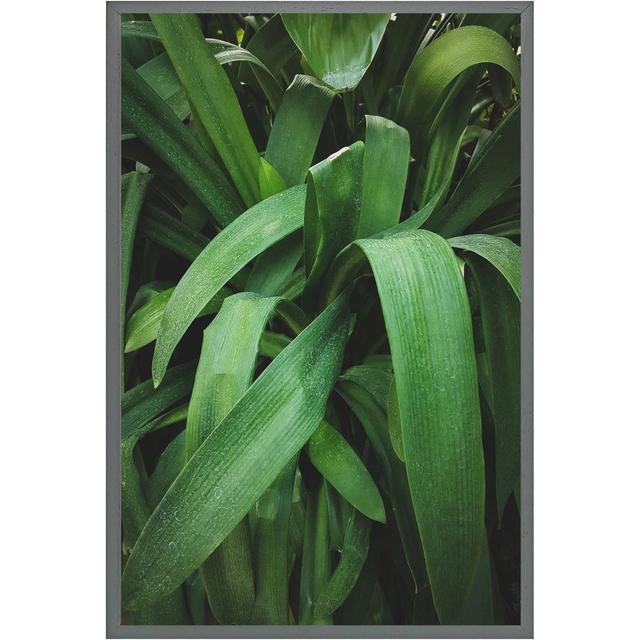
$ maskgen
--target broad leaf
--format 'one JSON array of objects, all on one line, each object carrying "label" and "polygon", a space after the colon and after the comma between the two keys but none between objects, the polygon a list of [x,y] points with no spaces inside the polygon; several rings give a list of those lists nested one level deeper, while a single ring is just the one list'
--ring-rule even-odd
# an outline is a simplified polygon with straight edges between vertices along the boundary
[{"label": "broad leaf", "polygon": [[178,284],[166,307],[157,340],[153,363],[153,377],[156,385],[160,383],[175,347],[191,323],[225,283],[253,258],[280,239],[301,227],[303,222],[306,187],[301,185],[278,194],[252,207],[214,238],[193,263]]},{"label": "broad leaf", "polygon": [[136,544],[123,575],[123,598],[127,607],[134,609],[143,607],[175,589],[227,536],[310,437],[324,415],[326,401],[340,369],[348,328],[346,299],[340,298],[320,315],[273,361],[193,455],[152,515]]},{"label": "broad leaf", "polygon": [[456,79],[458,75],[473,66],[484,63],[496,64],[506,69],[519,85],[519,66],[513,50],[507,41],[491,29],[479,26],[467,26],[449,31],[430,44],[414,58],[404,81],[396,116],[398,123],[407,128],[411,136],[411,145],[415,152],[423,144],[436,116],[438,104],[449,84]]},{"label": "broad leaf", "polygon": [[221,158],[245,204],[249,207],[260,200],[258,180],[259,157],[232,86],[226,74],[205,41],[195,14],[152,14],[151,18],[191,103]]},{"label": "broad leaf", "polygon": [[385,511],[383,503],[375,483],[357,454],[339,432],[327,422],[323,421],[310,439],[307,449],[311,462],[333,487],[350,503],[369,518],[382,522],[386,521]]},{"label": "broad leaf", "polygon": [[217,222],[222,225],[229,224],[240,212],[243,206],[235,191],[215,162],[211,159],[171,109],[126,61],[122,63],[122,117],[123,125],[134,132],[160,159],[164,163],[174,171],[203,203]]}]

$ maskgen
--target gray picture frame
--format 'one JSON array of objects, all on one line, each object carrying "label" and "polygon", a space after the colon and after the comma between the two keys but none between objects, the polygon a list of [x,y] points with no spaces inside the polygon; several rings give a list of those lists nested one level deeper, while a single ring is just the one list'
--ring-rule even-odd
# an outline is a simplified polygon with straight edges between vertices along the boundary
[{"label": "gray picture frame", "polygon": [[[106,571],[106,638],[533,638],[533,6],[534,2],[499,2],[345,1],[286,1],[262,2],[221,0],[196,2],[126,1],[106,3],[106,151],[106,240],[107,270],[106,293],[107,324],[106,339],[106,520],[107,524]],[[369,12],[424,13],[436,12],[521,13],[521,90],[522,112],[521,147],[521,247],[522,251],[521,350],[521,625],[424,626],[420,625],[374,626],[361,625],[345,626],[182,626],[122,625],[120,621],[120,570],[121,548],[120,510],[120,358],[119,311],[120,271],[120,81],[121,63],[120,22],[122,13],[146,13],[154,11],[168,13],[290,12],[307,13],[333,12],[342,13]]]}]

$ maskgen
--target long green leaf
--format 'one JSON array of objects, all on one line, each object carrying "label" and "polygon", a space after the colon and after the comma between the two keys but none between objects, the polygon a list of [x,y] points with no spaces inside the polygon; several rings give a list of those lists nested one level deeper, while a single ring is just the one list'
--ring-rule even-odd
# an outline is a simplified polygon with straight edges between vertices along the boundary
[{"label": "long green leaf", "polygon": [[409,163],[409,137],[407,131],[390,120],[376,116],[366,115],[366,142],[363,163],[363,180],[361,212],[359,222],[358,237],[368,237],[399,223]]},{"label": "long green leaf", "polygon": [[290,515],[297,458],[286,466],[277,479],[261,497],[258,503],[256,513],[254,557],[256,586],[256,596],[251,620],[253,624],[288,624],[289,618],[289,569],[288,564]]},{"label": "long green leaf", "polygon": [[347,337],[348,321],[346,299],[341,297],[312,322],[266,369],[194,454],[154,512],[138,540],[123,575],[123,600],[131,610],[143,607],[175,589],[222,541],[243,517],[310,437],[324,415],[327,398],[338,374]]},{"label": "long green leaf", "polygon": [[375,483],[357,454],[339,432],[327,422],[323,421],[314,433],[309,442],[307,449],[311,462],[333,487],[351,504],[369,518],[382,522],[386,521],[385,511],[383,503]]},{"label": "long green leaf", "polygon": [[127,62],[123,60],[122,69],[122,121],[124,126],[131,130],[168,166],[174,171],[203,203],[217,222],[224,226],[233,220],[243,208],[241,202],[230,183],[216,164],[207,154],[171,109]]},{"label": "long green leaf", "polygon": [[282,103],[276,115],[266,149],[265,157],[278,171],[289,187],[302,183],[311,164],[324,121],[334,96],[334,92],[311,77],[297,74],[285,93]]},{"label": "long green leaf", "polygon": [[[156,340],[166,306],[176,287],[170,287],[157,293],[145,304],[133,313],[126,324],[125,353],[129,353],[137,350]],[[197,316],[201,317],[210,315],[218,311],[224,299],[233,293],[224,286],[205,306]]]},{"label": "long green leaf", "polygon": [[303,295],[303,302],[308,306],[313,307],[318,289],[323,277],[337,253],[357,237],[359,223],[362,192],[362,167],[364,144],[359,141],[348,147],[344,148],[311,168],[309,174],[304,216],[304,251],[307,279]]},{"label": "long green leaf", "polygon": [[[499,520],[509,496],[513,492],[520,477],[520,433],[521,429],[520,406],[520,307],[519,300],[510,281],[488,261],[470,253],[464,256],[471,270],[479,297],[483,336],[487,354],[491,384],[490,389],[491,403],[495,424],[496,473],[496,493]],[[517,259],[513,261],[519,274],[519,251],[515,251]],[[519,278],[517,282],[519,291]]]},{"label": "long green leaf", "polygon": [[[303,183],[308,169],[311,164],[323,123],[334,95],[332,91],[309,76],[297,75],[285,94],[282,104],[277,113],[268,141],[265,158],[279,173],[287,184],[291,186]],[[247,289],[268,295],[280,294],[302,255],[302,241],[296,234],[284,239],[259,256],[247,284]]]},{"label": "long green leaf", "polygon": [[316,601],[314,609],[314,617],[320,619],[329,617],[337,609],[341,606],[351,592],[357,581],[368,554],[370,529],[370,521],[354,509],[351,514],[347,525],[338,565],[327,584],[323,587]]},{"label": "long green leaf", "polygon": [[479,556],[483,531],[484,503],[484,470],[478,390],[469,305],[461,274],[453,252],[445,240],[430,232],[418,231],[398,234],[383,240],[366,239],[354,242],[366,256],[372,267],[385,319],[395,374],[408,479],[425,556],[434,600],[441,622],[447,624],[455,621],[467,596]]},{"label": "long green leaf", "polygon": [[[425,560],[410,493],[405,467],[395,455],[389,436],[387,418],[377,399],[363,386],[364,380],[360,377],[353,376],[350,380],[340,380],[337,390],[361,423],[382,466],[382,472],[401,540],[406,560],[410,570],[416,592],[423,591],[428,585],[428,581]],[[379,399],[386,403],[386,396]]]},{"label": "long green leaf", "polygon": [[482,72],[476,68],[471,68],[459,76],[451,90],[451,99],[446,101],[437,117],[438,123],[429,139],[425,163],[425,173],[419,202],[421,207],[436,194],[443,183],[447,184],[445,195],[451,181],[459,151],[475,99],[477,84]]},{"label": "long green leaf", "polygon": [[419,149],[428,134],[435,117],[438,105],[448,85],[460,74],[470,67],[484,63],[496,64],[506,69],[519,84],[519,66],[513,50],[507,41],[491,29],[480,26],[467,26],[449,31],[430,44],[414,58],[404,82],[397,111],[397,121],[410,131],[412,150]]},{"label": "long green leaf", "polygon": [[347,14],[325,13],[323,14],[282,14],[282,19],[287,30],[317,77],[336,90],[354,89],[359,83],[373,59],[380,43],[391,14]]},{"label": "long green leaf", "polygon": [[305,625],[322,625],[331,624],[331,616],[315,617],[314,612],[315,604],[322,590],[331,578],[328,501],[326,485],[323,481],[318,488],[309,496],[307,510],[304,537],[300,583],[300,598],[298,620],[298,624]]},{"label": "long green leaf", "polygon": [[252,259],[274,243],[302,226],[306,186],[301,185],[275,195],[249,209],[211,241],[190,267],[178,284],[166,307],[155,348],[152,371],[156,386],[161,381],[173,351],[191,323],[205,306],[230,278]]},{"label": "long green leaf", "polygon": [[121,249],[120,294],[120,328],[122,333],[124,327],[124,323],[131,261],[133,253],[134,241],[140,213],[147,189],[152,178],[150,175],[137,172],[132,172],[123,176],[121,182]]},{"label": "long green leaf", "polygon": [[140,234],[150,240],[155,244],[168,250],[182,257],[192,263],[210,241],[208,237],[192,229],[175,217],[154,204],[148,204],[145,208],[140,224]]},{"label": "long green leaf", "polygon": [[426,226],[444,236],[449,237],[460,234],[486,210],[511,184],[520,174],[520,102],[518,102],[493,132],[477,156],[473,158],[465,174],[447,203],[428,219]]},{"label": "long green leaf", "polygon": [[151,18],[192,105],[226,167],[237,189],[247,206],[251,206],[260,200],[258,177],[259,157],[232,86],[226,74],[206,43],[195,15],[189,14],[152,14]]},{"label": "long green leaf", "polygon": [[518,300],[521,298],[521,255],[520,248],[510,240],[484,234],[471,234],[449,239],[449,244],[456,249],[474,253],[482,257],[497,269],[509,284]]},{"label": "long green leaf", "polygon": [[[204,333],[203,344],[189,408],[186,433],[185,458],[187,462],[206,438],[221,422],[252,382],[261,335],[280,298],[264,298],[255,294],[239,293],[226,299],[220,311]],[[245,624],[250,621],[255,596],[248,522],[245,518],[233,530],[202,565],[201,572],[210,605],[217,620],[222,624]]]}]

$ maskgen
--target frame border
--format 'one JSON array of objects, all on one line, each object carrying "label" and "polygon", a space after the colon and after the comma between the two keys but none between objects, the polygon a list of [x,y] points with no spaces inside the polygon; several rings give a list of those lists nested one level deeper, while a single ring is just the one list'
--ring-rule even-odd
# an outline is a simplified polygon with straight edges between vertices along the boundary
[{"label": "frame border", "polygon": [[[478,2],[376,1],[367,0],[325,1],[270,1],[258,2],[251,0],[183,1],[124,1],[106,2],[106,371],[106,638],[533,638],[533,6],[533,2],[482,1]],[[522,227],[521,240],[522,259],[521,346],[521,625],[400,625],[300,626],[256,625],[247,626],[121,625],[120,618],[120,382],[119,290],[120,276],[120,78],[121,68],[120,17],[121,13],[174,12],[220,13],[237,12],[241,9],[252,12],[372,12],[423,13],[434,12],[521,13],[521,99],[522,105],[521,150]]]}]

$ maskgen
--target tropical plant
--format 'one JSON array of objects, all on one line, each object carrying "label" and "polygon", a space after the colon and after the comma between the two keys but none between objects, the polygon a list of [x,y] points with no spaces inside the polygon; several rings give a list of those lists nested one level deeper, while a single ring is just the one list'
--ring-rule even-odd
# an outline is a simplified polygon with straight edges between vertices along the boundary
[{"label": "tropical plant", "polygon": [[519,619],[520,379],[520,185],[519,23],[517,14],[221,15],[160,14],[125,16],[122,25],[122,196],[121,221],[122,441],[122,601],[124,622],[132,624],[386,624],[517,623]]}]

